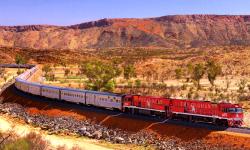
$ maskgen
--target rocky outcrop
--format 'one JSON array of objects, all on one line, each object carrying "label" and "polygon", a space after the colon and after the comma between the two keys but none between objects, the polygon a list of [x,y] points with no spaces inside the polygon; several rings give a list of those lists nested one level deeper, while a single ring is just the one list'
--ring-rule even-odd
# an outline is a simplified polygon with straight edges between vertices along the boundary
[{"label": "rocky outcrop", "polygon": [[115,47],[159,47],[174,48],[207,46],[220,45],[250,45],[250,16],[237,16],[215,15],[178,15],[174,16],[165,16],[156,18],[136,19],[106,19],[69,26],[63,26],[32,25],[26,26],[0,27],[0,46],[5,47],[15,47],[41,49],[75,49]]}]

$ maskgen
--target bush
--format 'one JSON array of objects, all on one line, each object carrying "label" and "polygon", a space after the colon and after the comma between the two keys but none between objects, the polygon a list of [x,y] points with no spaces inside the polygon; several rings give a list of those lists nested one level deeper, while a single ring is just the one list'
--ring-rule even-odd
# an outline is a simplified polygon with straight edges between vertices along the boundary
[{"label": "bush", "polygon": [[23,56],[19,54],[17,54],[15,58],[15,63],[18,64],[26,64],[28,60],[28,59]]},{"label": "bush", "polygon": [[187,84],[183,84],[181,88],[182,90],[186,90],[188,86]]},{"label": "bush", "polygon": [[24,71],[19,69],[18,68],[17,75],[18,75],[22,74]]},{"label": "bush", "polygon": [[176,79],[180,79],[182,76],[183,72],[181,68],[177,68],[179,69],[175,69],[175,77]]},{"label": "bush", "polygon": [[112,92],[113,92],[116,84],[114,80],[109,81],[105,86],[104,85],[103,91]]},{"label": "bush", "polygon": [[141,87],[141,80],[137,79],[136,81],[135,79],[135,83],[136,87]]},{"label": "bush", "polygon": [[239,89],[238,90],[239,93],[244,93],[247,83],[247,80],[245,79],[241,79],[238,84],[237,84]]},{"label": "bush", "polygon": [[132,81],[128,81],[128,87],[131,88],[132,88],[133,84],[133,82]]},{"label": "bush", "polygon": [[125,79],[129,79],[133,77],[136,77],[135,69],[133,65],[130,64],[130,65],[125,66],[124,69],[124,77]]},{"label": "bush", "polygon": [[3,146],[3,150],[30,150],[31,148],[29,141],[26,139],[18,139],[18,140],[8,143]]},{"label": "bush", "polygon": [[1,149],[6,150],[44,150],[48,149],[48,147],[49,143],[44,140],[43,140],[41,136],[35,133],[29,133],[26,137],[22,138],[18,138],[10,140],[9,140],[5,143],[4,144]]},{"label": "bush", "polygon": [[0,68],[0,77],[3,77],[5,73],[5,69],[4,68]]}]

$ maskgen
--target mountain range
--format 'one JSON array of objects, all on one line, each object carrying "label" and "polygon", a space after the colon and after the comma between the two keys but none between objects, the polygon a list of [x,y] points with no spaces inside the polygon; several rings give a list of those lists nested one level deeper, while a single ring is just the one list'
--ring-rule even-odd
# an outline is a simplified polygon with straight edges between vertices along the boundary
[{"label": "mountain range", "polygon": [[250,45],[250,16],[239,15],[235,16],[231,15],[173,15],[171,16],[167,16],[152,18],[138,19],[134,18],[114,19],[105,19],[68,26],[40,25],[12,26],[0,26],[0,47],[13,47],[39,49],[86,49],[130,47],[160,47],[173,49],[205,46],[242,45]]}]

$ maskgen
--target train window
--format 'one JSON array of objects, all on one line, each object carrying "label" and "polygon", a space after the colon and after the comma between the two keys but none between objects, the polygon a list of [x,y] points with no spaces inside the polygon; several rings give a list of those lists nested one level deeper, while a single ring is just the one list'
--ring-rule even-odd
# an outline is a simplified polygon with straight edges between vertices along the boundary
[{"label": "train window", "polygon": [[242,108],[226,108],[222,111],[226,112],[231,113],[242,113],[243,112]]}]

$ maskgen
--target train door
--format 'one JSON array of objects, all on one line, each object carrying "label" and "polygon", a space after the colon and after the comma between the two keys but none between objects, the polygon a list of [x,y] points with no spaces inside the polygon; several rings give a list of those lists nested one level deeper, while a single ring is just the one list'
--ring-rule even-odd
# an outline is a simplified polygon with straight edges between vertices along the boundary
[{"label": "train door", "polygon": [[138,106],[139,104],[138,105],[139,101],[139,96],[135,95],[133,95],[132,102],[132,106]]},{"label": "train door", "polygon": [[166,115],[165,113],[166,118],[169,118],[171,116],[170,111],[170,110],[169,106],[165,106],[165,111]]}]

